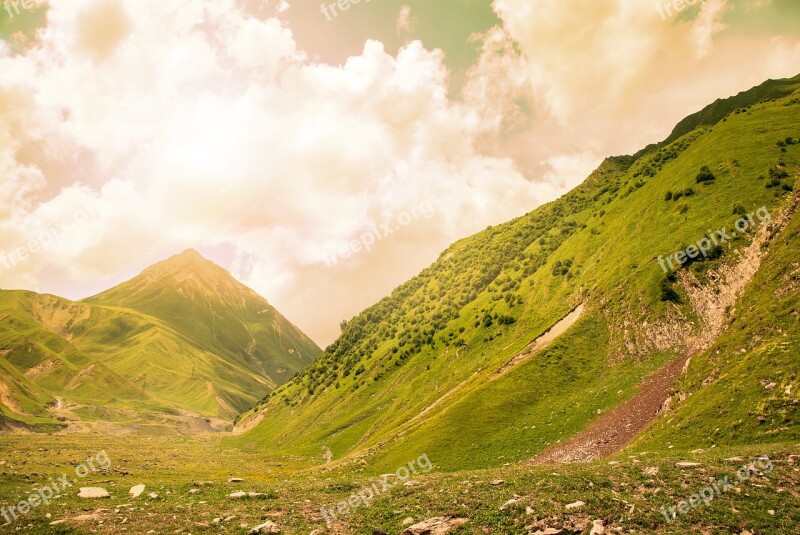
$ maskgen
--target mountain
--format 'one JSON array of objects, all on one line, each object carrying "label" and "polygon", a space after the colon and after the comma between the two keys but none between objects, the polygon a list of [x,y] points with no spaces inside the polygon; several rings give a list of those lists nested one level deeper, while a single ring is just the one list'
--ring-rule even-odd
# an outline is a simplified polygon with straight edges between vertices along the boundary
[{"label": "mountain", "polygon": [[241,412],[288,379],[321,352],[315,344],[260,296],[234,279],[228,272],[190,250],[146,269],[140,276],[80,303],[24,291],[0,291],[0,366],[4,370],[0,382],[0,425],[7,427],[33,426],[45,430],[56,428],[58,418],[77,428],[96,428],[95,421],[107,426],[132,428],[154,432],[193,432],[223,428]]},{"label": "mountain", "polygon": [[673,446],[687,449],[729,444],[796,443],[800,438],[797,354],[800,349],[800,278],[797,252],[800,248],[797,183],[800,166],[800,77],[768,83],[735,99],[716,103],[679,124],[670,140],[634,155],[607,159],[584,183],[555,202],[451,245],[430,267],[345,324],[342,335],[309,366],[240,419],[232,444],[260,445],[276,452],[300,454],[315,462],[367,460],[376,471],[392,470],[423,452],[442,470],[498,467],[508,463],[594,459],[624,446],[662,452]]}]

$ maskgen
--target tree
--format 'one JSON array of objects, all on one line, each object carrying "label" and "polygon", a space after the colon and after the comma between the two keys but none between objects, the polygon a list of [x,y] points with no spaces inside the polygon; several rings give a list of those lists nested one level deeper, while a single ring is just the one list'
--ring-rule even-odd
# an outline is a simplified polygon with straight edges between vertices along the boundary
[{"label": "tree", "polygon": [[699,174],[697,175],[696,180],[697,183],[709,183],[717,179],[708,166],[702,166]]}]

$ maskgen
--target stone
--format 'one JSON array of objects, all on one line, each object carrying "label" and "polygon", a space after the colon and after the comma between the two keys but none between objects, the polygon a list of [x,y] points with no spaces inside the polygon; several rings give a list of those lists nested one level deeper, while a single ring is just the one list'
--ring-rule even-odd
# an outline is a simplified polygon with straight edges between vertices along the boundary
[{"label": "stone", "polygon": [[470,521],[464,518],[440,517],[434,517],[413,525],[403,532],[404,535],[444,535],[448,533],[452,530]]},{"label": "stone", "polygon": [[602,519],[593,520],[593,524],[589,535],[604,535],[606,530]]},{"label": "stone", "polygon": [[250,535],[267,534],[276,534],[281,533],[280,528],[273,521],[268,521],[264,523],[251,529],[249,532]]},{"label": "stone", "polygon": [[517,498],[512,498],[506,502],[500,507],[500,511],[505,511],[520,502]]},{"label": "stone", "polygon": [[228,498],[237,499],[241,499],[246,497],[247,493],[243,491],[239,491],[237,492],[231,493]]},{"label": "stone", "polygon": [[692,468],[701,466],[701,463],[693,462],[680,462],[676,463],[676,466],[682,468]]},{"label": "stone", "polygon": [[142,484],[132,486],[128,494],[133,498],[138,498],[144,491],[146,487]]},{"label": "stone", "polygon": [[80,487],[78,497],[87,499],[108,498],[109,495],[106,489],[98,487]]},{"label": "stone", "polygon": [[240,483],[244,481],[242,478],[230,478],[229,481],[229,483]]},{"label": "stone", "polygon": [[493,486],[497,486],[501,485],[505,483],[505,481],[500,479],[491,480],[489,484]]},{"label": "stone", "polygon": [[402,522],[402,526],[405,527],[406,527],[410,526],[414,524],[414,520],[412,517],[408,517]]},{"label": "stone", "polygon": [[148,494],[148,498],[152,499],[156,499],[159,498],[159,494],[155,493],[156,492],[152,492]]},{"label": "stone", "polygon": [[580,508],[586,504],[582,501],[577,501],[566,505],[566,509],[569,510],[574,510]]}]

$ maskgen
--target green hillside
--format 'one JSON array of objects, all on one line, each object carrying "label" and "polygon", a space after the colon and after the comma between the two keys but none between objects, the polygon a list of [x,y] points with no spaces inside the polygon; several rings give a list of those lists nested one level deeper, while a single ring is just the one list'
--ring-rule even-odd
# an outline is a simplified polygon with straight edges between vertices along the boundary
[{"label": "green hillside", "polygon": [[[529,459],[562,444],[623,404],[646,393],[639,387],[649,373],[673,368],[692,356],[670,404],[638,443],[649,450],[714,444],[788,442],[798,439],[796,374],[797,322],[797,221],[793,219],[800,154],[800,79],[774,82],[714,105],[681,124],[697,125],[674,139],[631,157],[608,158],[582,185],[560,199],[508,223],[491,228],[449,247],[433,265],[349,322],[340,336],[317,360],[240,420],[238,444],[303,454],[308,459],[367,459],[376,472],[402,465],[407,457],[425,452],[444,470],[496,467]],[[731,237],[682,267],[671,270],[665,259],[723,228]],[[544,349],[525,351],[537,338],[581,306],[582,315]],[[707,426],[707,439],[685,437],[686,426]],[[749,215],[748,230],[731,235],[735,222]]]},{"label": "green hillside", "polygon": [[3,427],[29,426],[48,431],[59,420],[80,428],[81,423],[100,421],[115,425],[141,429],[158,428],[191,432],[224,428],[237,415],[289,377],[318,354],[317,346],[254,292],[235,281],[228,273],[192,250],[147,269],[142,275],[87,302],[73,302],[56,297],[20,291],[0,291],[0,365],[3,371],[0,386]]}]

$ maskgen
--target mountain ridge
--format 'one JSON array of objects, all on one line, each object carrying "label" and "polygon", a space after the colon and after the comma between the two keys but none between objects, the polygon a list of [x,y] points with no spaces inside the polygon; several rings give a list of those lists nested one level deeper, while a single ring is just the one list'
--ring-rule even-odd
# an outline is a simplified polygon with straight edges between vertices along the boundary
[{"label": "mountain ridge", "polygon": [[[223,430],[241,412],[299,370],[317,354],[319,348],[257,293],[237,281],[227,271],[190,249],[145,269],[141,274],[89,299],[77,301],[25,291],[0,291],[0,316],[7,327],[0,331],[1,364],[7,376],[2,407],[6,427],[30,425],[42,429],[55,429],[67,423],[71,429],[96,429],[99,421],[105,430],[129,428],[145,432],[203,432]],[[10,404],[11,398],[24,400]]]}]

